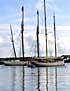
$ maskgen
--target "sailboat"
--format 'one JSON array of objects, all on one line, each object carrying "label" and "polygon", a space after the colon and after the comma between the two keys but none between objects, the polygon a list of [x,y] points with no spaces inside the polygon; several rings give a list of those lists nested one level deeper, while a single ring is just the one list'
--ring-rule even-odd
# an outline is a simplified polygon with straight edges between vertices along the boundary
[{"label": "sailboat", "polygon": [[[16,55],[14,45],[13,46],[15,57],[4,58],[0,58],[0,65],[13,66],[28,66],[41,67],[46,67],[59,66],[63,66],[64,64],[63,59],[60,57],[48,58],[47,53],[47,34],[46,25],[46,10],[43,11],[45,11],[44,13],[45,21],[45,30],[46,44],[46,57],[39,57],[39,15],[37,11],[37,34],[36,32],[37,36],[37,49],[38,57],[24,57],[24,40],[23,36],[24,28],[24,11],[22,8],[22,16],[21,29],[21,33],[22,37],[21,35],[22,43],[22,57],[16,57]],[[11,61],[14,60],[16,61]],[[45,7],[43,8],[45,9]]]}]

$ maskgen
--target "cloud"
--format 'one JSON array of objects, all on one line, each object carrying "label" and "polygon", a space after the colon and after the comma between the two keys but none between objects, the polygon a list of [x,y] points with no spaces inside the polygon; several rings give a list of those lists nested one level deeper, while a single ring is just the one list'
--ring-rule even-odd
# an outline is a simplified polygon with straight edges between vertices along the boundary
[{"label": "cloud", "polygon": [[35,7],[37,8],[35,9],[42,10],[43,10],[43,0],[38,0]]},{"label": "cloud", "polygon": [[[36,40],[36,26],[30,25],[25,25],[24,37],[25,39],[25,53],[26,57],[27,55],[31,56],[33,52],[33,55],[35,55],[34,50],[35,50]],[[6,37],[7,38],[3,37],[3,35],[0,36],[0,46],[1,46],[0,50],[2,51],[2,49],[4,53],[4,57],[6,52],[7,53],[6,56],[9,56],[7,55],[10,50],[11,48],[12,50],[12,47],[10,39],[11,38],[10,35],[11,37],[10,32],[9,24],[0,24],[0,30],[1,32],[0,33],[5,31],[5,33],[9,33],[8,37],[7,35],[5,35]],[[63,53],[66,54],[64,53],[69,53],[70,49],[70,42],[69,44],[70,37],[68,36],[69,37],[65,36],[61,36],[59,39],[58,41],[57,39],[58,54],[58,55]],[[21,31],[21,27],[19,24],[19,26],[14,24],[12,25],[14,37],[16,50],[17,52],[17,54],[20,49],[20,41],[19,36],[18,36]],[[52,54],[50,55],[54,55],[54,40],[53,35],[48,32],[48,49],[49,47],[48,51],[50,51],[49,54],[49,56],[51,51]],[[45,55],[45,38],[44,33],[40,33],[40,37],[39,35],[40,41],[40,55]],[[62,26],[56,25],[56,31],[57,29],[60,33],[61,30],[66,30],[67,31],[68,30],[69,32],[70,26]],[[48,26],[48,30],[53,30],[53,26]],[[40,30],[44,31],[42,30],[44,30],[44,26],[40,26]],[[3,52],[2,54],[0,56],[3,56]]]},{"label": "cloud", "polygon": [[[0,24],[0,31],[10,31],[10,24]],[[29,30],[29,32],[32,31],[30,32],[35,31],[36,31],[36,26],[32,25],[24,25],[25,32],[27,30]],[[13,24],[12,23],[12,28],[13,32],[18,31],[18,32],[21,31],[21,25]],[[66,26],[56,25],[56,30],[70,30],[70,26]],[[53,30],[53,26],[47,26],[48,31],[49,30]],[[40,30],[44,30],[44,26],[40,26]]]},{"label": "cloud", "polygon": [[4,41],[1,37],[0,40],[0,44],[4,43]]},{"label": "cloud", "polygon": [[56,26],[56,30],[67,30],[65,31],[70,30],[70,26]]},{"label": "cloud", "polygon": [[[61,11],[61,9],[57,7],[55,1],[57,0],[45,0],[46,4],[46,9],[47,13],[50,12],[54,12],[52,11],[59,12]],[[38,9],[42,14],[44,10],[44,0],[38,0],[35,7],[37,8],[35,9]]]},{"label": "cloud", "polygon": [[70,37],[68,36],[62,36],[64,37],[60,37],[58,41],[65,51],[66,53],[66,49],[68,51],[70,51],[70,41],[69,43]]},{"label": "cloud", "polygon": [[[7,16],[0,16],[0,43],[1,49],[0,47],[1,52],[3,49],[4,53],[4,57],[6,53],[7,56],[8,51],[12,48],[11,41],[10,26],[9,22],[10,23],[12,24],[12,28],[14,36],[15,45],[17,53],[18,53],[18,52],[20,49],[20,39],[18,39],[22,37],[18,35],[20,34],[19,33],[21,32],[21,14],[23,12],[19,11],[18,12],[21,12],[19,13],[18,13],[17,14],[17,9],[15,13],[15,10],[12,6],[11,9],[12,10],[10,10],[12,14],[7,15],[9,14],[5,15]],[[24,23],[25,23],[24,26],[24,37],[25,41],[24,39],[25,45],[25,55],[32,55],[31,51],[32,52],[34,52],[36,43],[36,27],[37,29],[35,22],[36,24],[35,18],[36,18],[32,12],[30,13],[28,12],[30,12],[31,11],[26,11],[25,10],[25,14],[26,14],[26,12],[29,13],[29,15],[28,16],[28,17],[25,15]],[[45,42],[44,27],[44,22],[43,15],[44,7],[43,0],[36,0],[35,5],[34,3],[35,7],[34,5],[35,9],[34,10],[40,9],[39,10],[41,15],[40,18],[40,36],[39,34],[40,42],[40,55],[45,55]],[[59,39],[58,41],[57,39],[57,46],[61,48],[58,48],[58,52],[60,52],[57,54],[62,53],[62,50],[65,54],[66,50],[68,53],[70,50],[70,42],[69,44],[70,37],[68,36],[69,37],[65,36],[61,36]],[[51,52],[53,56],[54,54],[54,45],[53,30],[53,26],[51,22],[51,27],[48,23],[51,20],[49,19],[48,18],[49,17],[51,16],[47,16],[47,18],[48,21],[47,22],[48,38],[48,51],[50,51],[49,54],[50,56],[50,52]],[[55,1],[57,0],[46,0],[46,7],[47,13],[48,15],[52,14],[48,12],[53,12],[54,9],[55,11],[56,12],[61,11],[60,8],[59,8],[55,5]],[[70,26],[63,25],[65,26],[60,25],[56,25],[56,30],[60,32],[60,31],[64,31],[63,30],[68,32],[70,30]],[[64,18],[67,16],[62,15],[61,18],[63,17]],[[49,33],[51,29],[52,33],[52,35]],[[57,19],[60,20],[62,19],[58,19],[61,17],[57,16],[60,17]],[[25,9],[28,10],[30,9]],[[28,3],[30,3],[29,1]],[[41,23],[42,21],[42,25]],[[34,53],[33,55],[35,55]],[[51,51],[50,50],[51,48]]]}]

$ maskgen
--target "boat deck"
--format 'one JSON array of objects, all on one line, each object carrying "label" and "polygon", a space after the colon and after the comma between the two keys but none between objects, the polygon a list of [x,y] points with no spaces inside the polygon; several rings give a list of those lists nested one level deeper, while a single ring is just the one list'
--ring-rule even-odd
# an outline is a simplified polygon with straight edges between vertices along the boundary
[{"label": "boat deck", "polygon": [[64,66],[64,62],[63,61],[51,62],[47,62],[49,63],[44,62],[32,61],[25,61],[27,62],[21,61],[4,61],[0,64],[7,66],[29,66],[33,67],[31,66],[36,67],[49,67],[60,66]]}]

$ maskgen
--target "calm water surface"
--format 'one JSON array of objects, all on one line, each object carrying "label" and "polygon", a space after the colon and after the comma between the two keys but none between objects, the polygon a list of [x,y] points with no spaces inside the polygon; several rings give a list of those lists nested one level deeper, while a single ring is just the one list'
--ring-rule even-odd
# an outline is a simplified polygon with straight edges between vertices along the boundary
[{"label": "calm water surface", "polygon": [[[22,72],[22,70],[23,72],[22,67],[12,67],[0,66],[0,91],[22,91],[22,79],[23,81],[22,74],[23,76]],[[70,64],[65,64],[65,66],[63,67],[57,67],[57,91],[70,91]],[[38,91],[38,88],[37,90],[38,86],[38,68],[32,68],[26,67],[24,68],[25,72],[25,91]],[[56,91],[56,90],[55,87],[56,89],[55,79],[56,81],[55,76],[55,67],[49,67],[48,70],[48,91]],[[39,81],[40,85],[40,90],[43,91],[47,91],[46,88],[47,88],[46,85],[47,82],[46,81],[47,78],[46,73],[46,68],[41,68],[39,69],[40,71],[40,78],[39,76],[40,82]]]}]

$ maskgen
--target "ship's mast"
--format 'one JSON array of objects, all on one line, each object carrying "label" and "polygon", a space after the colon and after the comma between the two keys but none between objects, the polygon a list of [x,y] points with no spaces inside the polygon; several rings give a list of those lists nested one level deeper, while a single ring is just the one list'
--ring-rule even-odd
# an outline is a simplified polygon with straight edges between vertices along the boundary
[{"label": "ship's mast", "polygon": [[[16,68],[14,66],[10,69],[12,69],[12,91],[15,91],[15,81],[16,73],[15,75]],[[14,42],[12,29],[11,24],[10,25],[11,37],[12,44],[14,53],[15,58],[16,58],[16,54]]]},{"label": "ship's mast", "polygon": [[[54,38],[55,50],[55,57],[57,57],[57,52],[56,39],[56,34],[55,21],[55,12],[53,16],[54,24]],[[57,91],[57,67],[55,67],[55,87],[56,91]]]},{"label": "ship's mast", "polygon": [[37,9],[37,57],[39,57],[39,11]]},{"label": "ship's mast", "polygon": [[[22,47],[22,52],[23,62],[24,60],[24,38],[23,34],[24,30],[24,7],[22,5],[22,16],[21,29],[21,35]],[[23,73],[23,77],[22,84],[22,91],[24,91],[24,66],[22,72]]]},{"label": "ship's mast", "polygon": [[[46,17],[46,7],[45,0],[44,1],[44,14],[45,26],[45,34],[46,46],[46,62],[48,62],[48,53],[47,40],[47,30]],[[46,68],[46,91],[48,91],[48,68]]]},{"label": "ship's mast", "polygon": [[14,43],[13,34],[11,24],[10,26],[11,34],[11,38],[13,49],[15,57],[16,57],[16,53]]},{"label": "ship's mast", "polygon": [[23,34],[24,30],[24,7],[22,5],[22,16],[21,29],[21,33],[22,45],[22,50],[23,62],[24,60],[24,38]]},{"label": "ship's mast", "polygon": [[45,26],[45,33],[46,45],[46,53],[47,63],[48,61],[48,53],[47,50],[48,52],[47,47],[47,29],[46,18],[46,9],[45,0],[44,1],[44,14]]},{"label": "ship's mast", "polygon": [[56,34],[55,23],[55,12],[53,16],[54,22],[54,37],[55,49],[55,57],[57,57],[57,53],[56,42]]},{"label": "ship's mast", "polygon": [[[37,9],[37,57],[39,57],[39,11]],[[38,91],[40,91],[40,69],[38,67]]]}]

